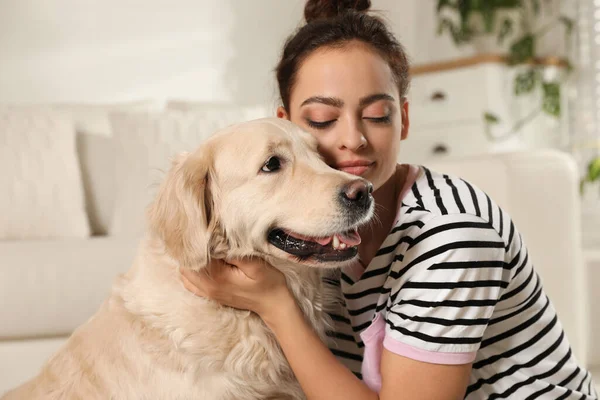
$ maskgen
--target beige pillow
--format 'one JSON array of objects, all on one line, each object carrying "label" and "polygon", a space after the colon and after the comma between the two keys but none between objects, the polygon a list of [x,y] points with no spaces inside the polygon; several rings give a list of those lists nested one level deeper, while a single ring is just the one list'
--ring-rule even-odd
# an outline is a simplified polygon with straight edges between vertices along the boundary
[{"label": "beige pillow", "polygon": [[162,107],[155,102],[142,100],[133,102],[108,104],[90,103],[51,104],[51,108],[70,116],[74,123],[77,134],[77,149],[83,181],[87,214],[93,235],[104,235],[108,233],[114,208],[115,182],[115,150],[109,116],[110,112],[127,111],[158,111]]},{"label": "beige pillow", "polygon": [[74,124],[68,116],[62,113],[38,107],[14,106],[0,106],[0,178],[0,186],[3,190],[0,196],[0,239],[29,239],[75,237],[89,237],[90,230],[85,208],[82,180],[76,150]]},{"label": "beige pillow", "polygon": [[116,175],[117,181],[115,211],[110,233],[115,235],[140,236],[144,229],[144,214],[146,208],[153,198],[157,187],[164,177],[173,157],[180,152],[194,150],[207,138],[217,131],[227,126],[248,120],[248,116],[242,108],[232,109],[225,113],[218,109],[185,112],[170,110],[160,113],[113,113],[111,119],[117,152]]}]

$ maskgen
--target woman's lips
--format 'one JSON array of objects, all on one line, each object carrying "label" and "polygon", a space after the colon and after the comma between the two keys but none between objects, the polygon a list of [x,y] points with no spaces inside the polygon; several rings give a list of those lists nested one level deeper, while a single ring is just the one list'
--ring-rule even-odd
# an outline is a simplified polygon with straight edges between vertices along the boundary
[{"label": "woman's lips", "polygon": [[356,166],[354,167],[347,167],[339,168],[340,171],[346,172],[351,174],[354,175],[360,176],[364,174],[370,167],[371,166]]},{"label": "woman's lips", "polygon": [[353,175],[360,176],[372,168],[375,163],[373,162],[351,162],[349,163],[342,163],[337,166],[336,165],[336,169]]}]

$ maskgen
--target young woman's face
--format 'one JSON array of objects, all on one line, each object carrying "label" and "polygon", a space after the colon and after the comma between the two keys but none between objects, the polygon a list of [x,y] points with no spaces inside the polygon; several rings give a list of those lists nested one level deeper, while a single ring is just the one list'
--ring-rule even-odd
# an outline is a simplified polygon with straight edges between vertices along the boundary
[{"label": "young woman's face", "polygon": [[326,48],[315,51],[302,64],[297,74],[295,86],[291,90],[289,116],[283,108],[278,109],[278,116],[286,118],[299,125],[316,137],[319,143],[319,151],[330,166],[363,177],[372,182],[376,191],[394,174],[400,141],[406,138],[408,133],[408,103],[401,99],[391,71],[385,60],[367,46],[360,43],[353,43],[340,48]]}]

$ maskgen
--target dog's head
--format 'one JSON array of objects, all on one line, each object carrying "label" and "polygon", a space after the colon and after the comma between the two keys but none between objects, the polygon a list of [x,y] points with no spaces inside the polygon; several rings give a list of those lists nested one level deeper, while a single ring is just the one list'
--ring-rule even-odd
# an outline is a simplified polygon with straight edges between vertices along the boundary
[{"label": "dog's head", "polygon": [[148,212],[150,230],[163,241],[169,254],[182,265],[196,269],[204,266],[210,257],[270,256],[312,266],[336,266],[355,260],[360,239],[356,229],[371,218],[374,206],[371,184],[363,179],[331,168],[319,157],[316,140],[312,136],[286,120],[272,118],[248,122],[230,127],[213,136],[194,152],[178,155]]}]

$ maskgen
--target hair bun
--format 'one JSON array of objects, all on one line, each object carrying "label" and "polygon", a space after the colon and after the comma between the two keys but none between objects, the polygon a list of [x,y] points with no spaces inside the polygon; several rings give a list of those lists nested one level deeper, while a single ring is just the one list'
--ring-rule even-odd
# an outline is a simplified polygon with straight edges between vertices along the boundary
[{"label": "hair bun", "polygon": [[308,0],[305,6],[304,15],[307,23],[320,19],[334,18],[349,11],[361,12],[365,12],[371,7],[371,0]]}]

